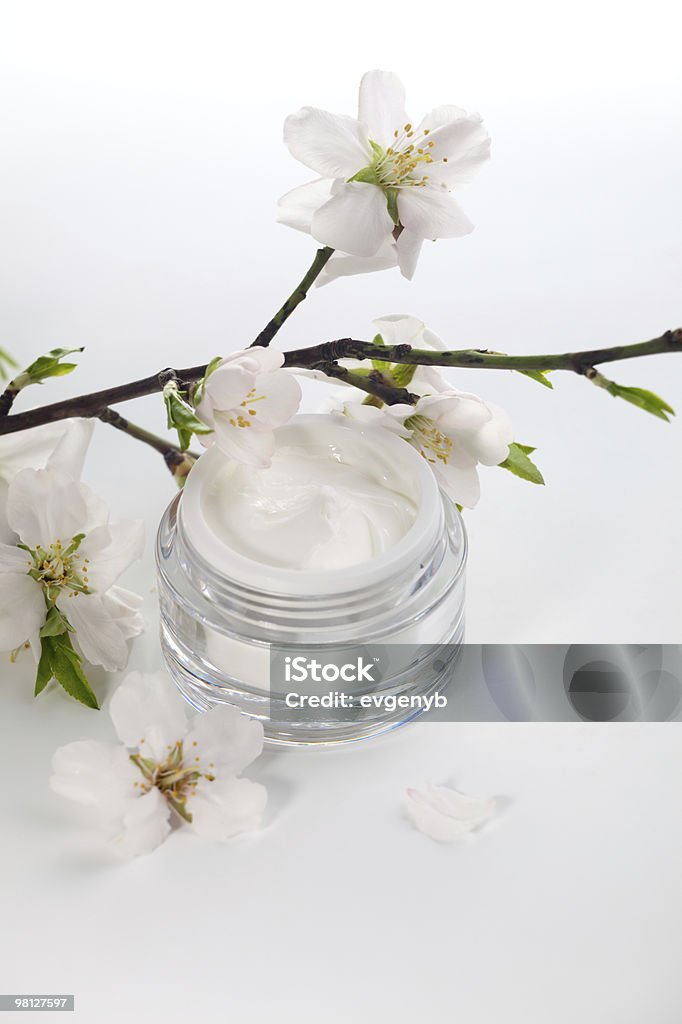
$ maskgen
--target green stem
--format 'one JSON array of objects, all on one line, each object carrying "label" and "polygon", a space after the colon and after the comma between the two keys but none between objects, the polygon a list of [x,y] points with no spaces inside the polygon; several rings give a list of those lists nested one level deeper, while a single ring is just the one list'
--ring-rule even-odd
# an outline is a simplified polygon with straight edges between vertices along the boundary
[{"label": "green stem", "polygon": [[97,414],[97,418],[152,448],[163,456],[166,465],[181,487],[190,468],[198,456],[190,452],[184,452],[167,440],[128,420],[110,408],[106,408]]},{"label": "green stem", "polygon": [[293,292],[253,342],[251,346],[267,347],[279,330],[301,302],[304,301],[310,288],[324,268],[334,252],[333,248],[325,247],[318,250],[312,264]]}]

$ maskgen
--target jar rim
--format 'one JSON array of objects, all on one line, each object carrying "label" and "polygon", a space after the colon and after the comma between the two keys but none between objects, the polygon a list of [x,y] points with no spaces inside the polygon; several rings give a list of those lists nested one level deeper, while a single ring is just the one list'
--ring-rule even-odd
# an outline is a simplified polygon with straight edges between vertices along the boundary
[{"label": "jar rim", "polygon": [[443,511],[439,489],[432,471],[420,454],[402,438],[376,425],[369,426],[332,414],[299,414],[290,423],[276,431],[277,435],[288,437],[302,426],[323,422],[349,434],[356,433],[379,445],[413,474],[418,495],[417,512],[414,521],[402,537],[392,547],[371,559],[348,567],[329,569],[295,569],[272,566],[243,555],[224,543],[211,528],[203,507],[204,495],[216,473],[231,460],[214,444],[197,462],[188,478],[179,503],[178,521],[186,542],[211,569],[235,582],[267,593],[304,597],[349,593],[371,587],[400,573],[424,556],[441,530]]}]

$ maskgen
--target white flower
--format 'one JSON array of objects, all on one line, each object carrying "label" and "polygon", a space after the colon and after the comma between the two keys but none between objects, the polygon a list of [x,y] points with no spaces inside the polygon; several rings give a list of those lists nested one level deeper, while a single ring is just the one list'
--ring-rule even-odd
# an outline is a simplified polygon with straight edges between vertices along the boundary
[{"label": "white flower", "polygon": [[503,410],[473,394],[447,389],[438,394],[421,397],[415,405],[396,405],[387,407],[388,415],[397,418],[410,432],[410,442],[429,463],[442,490],[460,505],[472,509],[477,503],[481,494],[476,464],[495,466],[506,460],[513,437],[510,421]]},{"label": "white flower", "polygon": [[240,776],[241,771],[261,754],[263,746],[262,723],[241,715],[237,710],[223,705],[187,720],[186,704],[166,675],[130,674],[111,698],[109,711],[122,746],[112,746],[95,741],[78,741],[57,749],[52,764],[51,788],[62,796],[93,808],[115,847],[124,856],[131,857],[154,850],[168,835],[173,813],[203,838],[223,840],[259,827],[268,795],[264,787]]},{"label": "white flower", "polygon": [[[373,337],[380,335],[385,346],[409,345],[414,348],[438,351],[446,351],[447,345],[418,318],[404,314],[390,314],[371,321]],[[409,386],[411,391],[420,394],[443,390],[449,387],[448,383],[435,367],[405,364],[392,364],[390,378],[397,386]],[[318,412],[344,411],[348,400],[348,391],[353,385],[342,382],[342,387],[325,399],[319,408]],[[374,367],[371,359],[340,358],[337,363],[350,370],[370,370]],[[297,375],[330,382],[336,381],[320,370],[291,369]],[[377,345],[376,359],[381,361],[381,351]],[[361,402],[365,396],[356,394],[356,399]]]},{"label": "white flower", "polygon": [[[453,389],[436,373],[434,382],[442,389],[436,394],[427,394],[419,398],[416,405],[400,404],[378,408],[365,405],[358,399],[346,400],[346,391],[338,391],[329,398],[322,411],[339,412],[359,422],[389,430],[407,439],[429,463],[442,490],[457,503],[471,509],[479,500],[481,490],[476,465],[497,466],[506,459],[514,435],[506,412],[474,395]],[[413,390],[435,387],[433,381],[408,386]]]},{"label": "white flower", "polygon": [[407,344],[415,348],[424,348],[428,350],[447,351],[447,345],[430,329],[419,319],[413,316],[404,314],[392,314],[374,319],[372,323],[376,334],[380,334],[385,345],[393,347],[398,345]]},{"label": "white flower", "polygon": [[284,354],[261,346],[234,353],[223,360],[210,373],[200,387],[197,414],[214,431],[214,435],[198,436],[206,447],[215,441],[226,454],[237,461],[263,468],[269,466],[274,450],[274,429],[286,423],[297,411],[301,400],[300,386],[293,376],[283,368]]},{"label": "white flower", "polygon": [[467,834],[482,824],[495,811],[495,800],[466,796],[451,787],[428,785],[422,790],[411,788],[407,790],[407,813],[417,829],[431,838],[441,842],[451,842]]},{"label": "white flower", "polygon": [[[447,351],[447,346],[424,322],[413,316],[402,314],[394,314],[381,317],[371,321],[375,336],[380,335],[385,346],[409,345],[413,348],[431,351]],[[424,394],[447,390],[450,386],[437,368],[429,366],[397,363],[391,366],[391,377],[398,387],[408,386],[413,393]],[[355,361],[356,367],[371,368],[370,360]],[[339,361],[352,369],[352,361]]]},{"label": "white flower", "polygon": [[358,119],[306,107],[285,119],[284,140],[293,156],[318,174],[319,179],[293,190],[279,201],[279,221],[309,233],[320,242],[349,256],[330,260],[326,277],[398,266],[407,278],[413,275],[423,239],[453,238],[469,233],[473,227],[450,194],[452,189],[470,180],[489,155],[490,141],[478,115],[470,115],[455,106],[439,106],[414,126],[406,114],[404,88],[396,74],[371,70],[361,78]]},{"label": "white flower", "polygon": [[113,671],[125,667],[128,655],[127,640],[143,630],[138,597],[113,585],[125,568],[142,554],[143,526],[140,522],[110,520],[107,508],[91,490],[62,471],[51,467],[39,470],[25,469],[18,473],[8,487],[6,506],[7,524],[17,540],[14,544],[0,543],[0,651],[13,650],[28,642],[38,658],[40,649],[39,633],[45,623],[49,608],[55,607],[75,632],[78,647],[87,661]]},{"label": "white flower", "polygon": [[16,536],[7,523],[6,506],[8,487],[16,473],[25,468],[41,468],[48,467],[61,470],[76,479],[80,476],[84,459],[93,433],[94,421],[85,419],[69,419],[7,435],[0,436],[0,542],[11,543],[16,542]]}]

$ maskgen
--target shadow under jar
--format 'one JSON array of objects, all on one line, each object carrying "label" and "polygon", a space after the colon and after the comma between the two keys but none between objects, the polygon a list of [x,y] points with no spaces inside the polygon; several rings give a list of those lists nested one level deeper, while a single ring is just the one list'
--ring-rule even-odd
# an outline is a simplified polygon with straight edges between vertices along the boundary
[{"label": "shadow under jar", "polygon": [[302,415],[275,432],[276,448],[270,469],[255,469],[232,461],[214,444],[193,467],[184,490],[166,510],[159,528],[156,547],[163,651],[170,673],[186,699],[199,710],[227,703],[262,721],[268,740],[286,744],[335,743],[371,736],[411,720],[423,711],[424,699],[446,684],[460,650],[464,632],[464,573],[468,546],[462,520],[453,502],[442,494],[426,461],[405,440],[382,428],[366,426],[337,415]]}]

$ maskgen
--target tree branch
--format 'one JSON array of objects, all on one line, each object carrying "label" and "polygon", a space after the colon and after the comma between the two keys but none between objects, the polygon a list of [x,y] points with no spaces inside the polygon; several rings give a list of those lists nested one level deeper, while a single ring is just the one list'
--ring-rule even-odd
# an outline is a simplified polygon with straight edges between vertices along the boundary
[{"label": "tree branch", "polygon": [[[422,365],[517,370],[546,370],[569,371],[584,375],[597,364],[672,352],[682,352],[682,328],[677,328],[651,340],[635,344],[559,354],[514,356],[482,350],[437,351],[413,349],[409,346],[377,346],[369,342],[347,338],[285,353],[285,365],[289,367],[315,368],[392,404],[415,399],[406,389],[391,388],[390,394],[381,375],[362,376],[337,365],[336,360],[347,357],[365,359],[372,358],[390,362]],[[203,377],[206,368],[205,364],[176,370],[168,368],[146,378],[6,417],[0,420],[0,436],[69,417],[100,417],[108,406],[161,391],[168,380],[177,380],[182,389]]]},{"label": "tree branch", "polygon": [[191,452],[184,452],[170,441],[151,432],[128,420],[112,409],[106,408],[96,416],[103,422],[147,445],[162,455],[168,469],[182,487],[186,474],[199,456]]},{"label": "tree branch", "polygon": [[431,351],[414,348],[408,345],[378,346],[368,342],[347,338],[285,353],[285,365],[293,367],[320,367],[324,363],[342,358],[373,359],[396,363],[467,368],[552,371],[561,370],[583,374],[590,368],[598,364],[675,351],[682,352],[682,329],[678,328],[651,340],[635,344],[557,354],[515,356],[486,350]]},{"label": "tree branch", "polygon": [[297,307],[307,296],[308,291],[319,275],[335,251],[329,247],[319,248],[312,264],[296,288],[275,315],[252,343],[251,347],[257,346],[267,347],[276,334]]},{"label": "tree branch", "polygon": [[317,368],[321,370],[328,376],[353,386],[379,399],[389,405],[402,404],[413,404],[417,401],[418,397],[407,390],[390,383],[379,371],[375,370],[366,375],[355,373],[331,361],[331,363],[318,364]]},{"label": "tree branch", "polygon": [[15,384],[14,380],[11,380],[0,396],[0,418],[4,417],[8,415],[17,396],[20,392],[20,390]]}]

